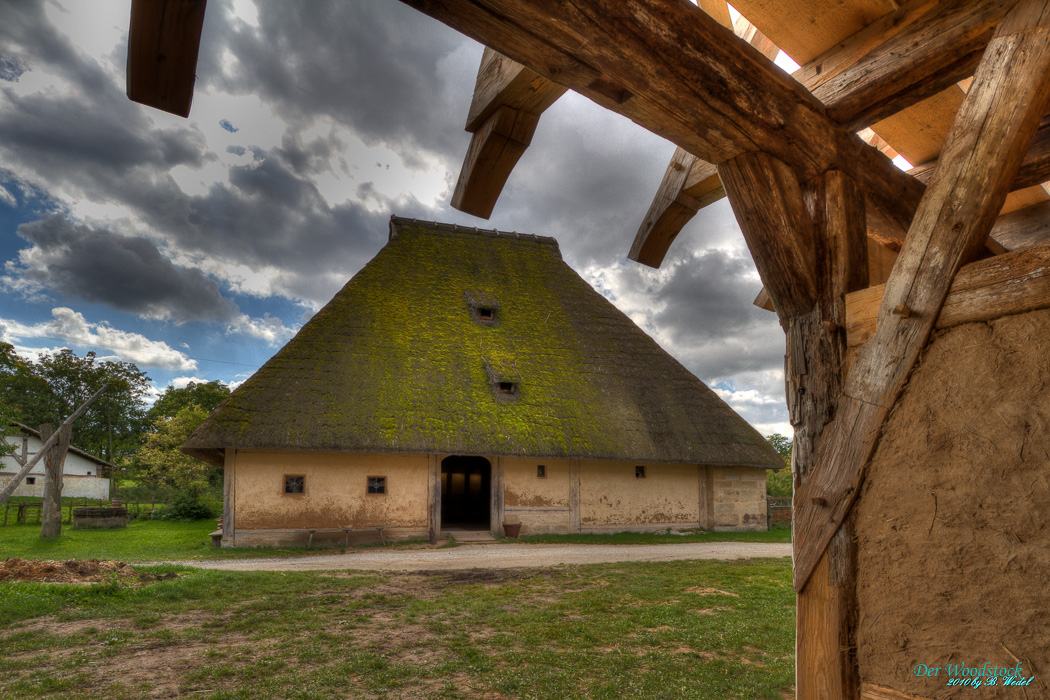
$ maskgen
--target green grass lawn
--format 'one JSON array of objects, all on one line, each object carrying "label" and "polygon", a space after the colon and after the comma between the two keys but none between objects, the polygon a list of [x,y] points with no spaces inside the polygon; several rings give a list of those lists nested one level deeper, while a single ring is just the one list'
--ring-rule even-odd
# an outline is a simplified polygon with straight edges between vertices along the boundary
[{"label": "green grass lawn", "polygon": [[[109,559],[129,561],[164,561],[291,556],[305,556],[334,550],[292,548],[280,549],[220,548],[211,546],[208,534],[215,529],[215,521],[207,520],[186,523],[146,520],[130,522],[126,529],[106,530],[77,530],[66,524],[60,537],[51,539],[39,538],[40,526],[36,524],[0,526],[0,558],[16,557],[27,559]],[[606,535],[545,535],[503,540],[508,543],[513,542],[608,544],[646,544],[724,541],[790,542],[790,530],[783,529],[767,532],[721,533],[700,532],[681,535],[658,533],[622,533]],[[385,546],[400,546],[404,543]]]},{"label": "green grass lawn", "polygon": [[0,592],[0,698],[139,698],[147,695],[212,698],[647,698],[778,698],[789,696],[793,679],[794,597],[789,560],[726,561],[611,564],[541,570],[473,571],[422,573],[288,572],[284,573],[203,571],[158,567],[155,571],[179,570],[183,577],[134,588],[113,584],[90,586],[2,583]]},{"label": "green grass lawn", "polygon": [[186,523],[161,521],[133,521],[124,529],[102,530],[78,530],[69,525],[63,525],[62,536],[45,539],[40,537],[40,526],[35,524],[0,527],[0,558],[16,557],[26,559],[88,559],[92,558],[131,561],[162,561],[204,559],[289,556],[304,553],[303,549],[236,549],[211,547],[209,535],[217,527],[213,519]]}]

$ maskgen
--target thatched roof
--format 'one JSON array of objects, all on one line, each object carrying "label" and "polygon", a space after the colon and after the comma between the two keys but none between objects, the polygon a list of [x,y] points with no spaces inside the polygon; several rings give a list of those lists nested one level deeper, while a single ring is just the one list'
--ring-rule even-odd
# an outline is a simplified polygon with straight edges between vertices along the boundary
[{"label": "thatched roof", "polygon": [[716,395],[563,262],[555,239],[394,218],[389,243],[280,351],[215,410],[182,447],[188,453],[216,462],[225,448],[532,456],[782,467],[784,462],[760,435]]}]

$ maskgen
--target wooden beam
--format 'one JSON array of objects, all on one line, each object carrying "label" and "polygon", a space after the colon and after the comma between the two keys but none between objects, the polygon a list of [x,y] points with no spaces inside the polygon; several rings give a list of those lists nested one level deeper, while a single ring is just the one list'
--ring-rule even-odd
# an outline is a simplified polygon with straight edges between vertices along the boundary
[{"label": "wooden beam", "polygon": [[876,21],[807,64],[795,74],[827,108],[829,116],[850,130],[858,130],[937,93],[972,74],[995,27],[1017,0],[913,0]]},{"label": "wooden beam", "polygon": [[[793,76],[825,104],[829,115],[851,131],[859,129],[944,89],[972,72],[996,24],[1017,0],[953,0],[949,2],[914,0],[839,43],[797,70]],[[628,258],[658,268],[671,243],[697,211],[724,196],[724,190],[710,168],[704,174],[703,197],[685,190],[698,182],[690,180],[678,191],[669,191],[666,176],[637,233]],[[752,24],[743,19],[737,35],[751,40],[770,59],[780,50]],[[873,212],[880,238],[901,243],[906,225]],[[1050,180],[1050,147],[1043,165]],[[864,139],[870,144],[877,136],[872,134]],[[884,152],[888,145],[876,147]]]},{"label": "wooden beam", "polygon": [[[1012,192],[1039,185],[1050,180],[1050,120],[1045,119],[1035,134],[1024,155],[1016,177],[1010,188]],[[938,159],[911,168],[908,172],[921,182],[928,183],[936,170]]]},{"label": "wooden beam", "polygon": [[476,133],[498,107],[504,106],[536,115],[541,114],[566,92],[565,87],[552,82],[487,46],[483,53],[466,122],[466,131]]},{"label": "wooden beam", "polygon": [[[785,322],[787,337],[786,383],[790,418],[794,431],[792,458],[794,483],[804,485],[815,462],[826,424],[831,421],[844,376],[843,367],[846,357],[845,294],[868,286],[868,245],[865,233],[864,198],[856,184],[839,172],[831,171],[809,183],[806,197],[814,224],[818,298],[814,312]],[[859,681],[856,657],[856,610],[855,545],[851,528],[843,526],[835,537],[835,545],[823,554],[812,585],[798,595],[796,670],[796,694],[805,698],[855,698]]]},{"label": "wooden beam", "polygon": [[474,92],[466,122],[466,130],[473,134],[451,202],[454,208],[482,218],[489,217],[514,167],[530,143],[541,114],[567,90],[486,46],[480,64]]},{"label": "wooden beam", "polygon": [[1050,8],[1045,0],[1021,0],[997,29],[983,57],[941,157],[941,163],[922,201],[885,289],[876,334],[863,347],[847,379],[835,417],[822,439],[815,472],[795,491],[795,590],[802,590],[856,498],[863,476],[863,468],[874,450],[883,421],[896,401],[932,330],[957,270],[982,247],[1019,167],[1024,152],[1050,102]]},{"label": "wooden beam", "polygon": [[700,201],[684,193],[684,186],[690,170],[700,160],[679,147],[673,155],[658,189],[655,197],[640,226],[628,255],[629,259],[655,268],[659,268],[671,244],[683,228],[695,215],[700,208]]},{"label": "wooden beam", "polygon": [[[629,259],[658,269],[670,246],[684,227],[699,210],[725,196],[715,166],[677,148],[648,211],[642,221],[628,255]],[[772,61],[780,50],[741,15],[733,26],[734,33],[749,43]],[[720,24],[730,27],[728,10],[723,19],[719,19]],[[711,9],[704,7],[713,16]]]},{"label": "wooden beam", "polygon": [[1012,213],[1000,216],[997,220],[992,230],[991,237],[1008,251],[1017,250],[1050,242],[1050,200]]},{"label": "wooden beam", "polygon": [[483,218],[489,217],[511,171],[530,144],[540,116],[503,106],[494,111],[472,137],[450,204],[458,210]]},{"label": "wooden beam", "polygon": [[893,221],[907,227],[921,196],[922,185],[895,168],[887,159],[832,122],[809,91],[693,4],[649,0],[596,0],[583,4],[568,0],[403,0],[410,5],[493,47],[547,78],[564,85],[668,139],[692,154],[717,164],[748,152],[764,151],[793,166],[806,179],[835,168],[852,176]]},{"label": "wooden beam", "polygon": [[782,320],[809,313],[817,302],[815,253],[813,227],[803,199],[802,187],[793,169],[766,153],[749,153],[718,165],[718,173],[728,193],[733,210],[774,307]]},{"label": "wooden beam", "polygon": [[[937,331],[966,323],[990,321],[1008,315],[1050,308],[1050,244],[1043,244],[974,262],[961,268],[955,278],[933,326]],[[846,295],[846,320],[847,344],[852,347],[862,345],[876,333],[880,306],[885,290],[885,285],[877,285]]]},{"label": "wooden beam", "polygon": [[127,96],[133,101],[184,117],[188,117],[192,101],[196,66],[206,4],[206,0],[132,0],[128,43],[127,80]]}]

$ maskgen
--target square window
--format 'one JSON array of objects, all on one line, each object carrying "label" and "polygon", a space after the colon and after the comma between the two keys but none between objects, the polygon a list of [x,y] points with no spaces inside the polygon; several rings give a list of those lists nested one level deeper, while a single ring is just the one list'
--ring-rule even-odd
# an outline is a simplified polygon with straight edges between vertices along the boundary
[{"label": "square window", "polygon": [[510,394],[512,395],[516,393],[516,388],[514,382],[498,382],[498,392],[505,394]]},{"label": "square window", "polygon": [[645,466],[640,465],[635,467],[635,474],[636,478],[646,478],[646,470]]},{"label": "square window", "polygon": [[480,307],[477,309],[477,313],[479,320],[486,321],[493,321],[495,313],[494,309],[485,307]]},{"label": "square window", "polygon": [[386,477],[374,477],[370,476],[368,479],[367,494],[386,494]]},{"label": "square window", "polygon": [[26,477],[25,481],[27,485],[35,485],[36,481],[36,477]]},{"label": "square window", "polygon": [[303,494],[305,489],[305,476],[284,476],[284,493],[289,494]]},{"label": "square window", "polygon": [[546,470],[545,465],[537,465],[537,478],[546,478]]}]

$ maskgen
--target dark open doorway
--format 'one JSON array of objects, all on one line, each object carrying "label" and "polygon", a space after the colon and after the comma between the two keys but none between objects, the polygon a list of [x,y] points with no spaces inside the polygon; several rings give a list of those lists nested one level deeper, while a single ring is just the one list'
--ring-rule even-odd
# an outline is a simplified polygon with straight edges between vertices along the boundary
[{"label": "dark open doorway", "polygon": [[490,512],[491,502],[491,466],[488,460],[482,457],[451,456],[442,460],[441,473],[441,523],[442,529],[464,528],[474,530],[491,530]]}]

